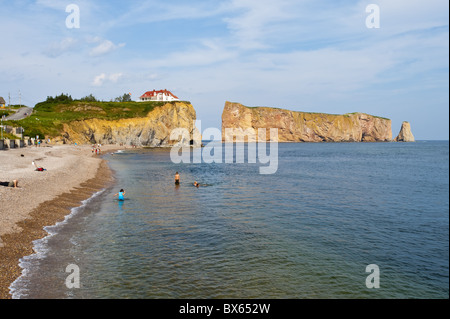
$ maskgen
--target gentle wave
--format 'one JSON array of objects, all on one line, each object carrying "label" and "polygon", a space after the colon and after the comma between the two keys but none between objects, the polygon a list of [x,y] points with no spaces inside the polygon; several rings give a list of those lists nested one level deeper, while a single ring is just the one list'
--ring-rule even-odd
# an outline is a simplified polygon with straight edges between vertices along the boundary
[{"label": "gentle wave", "polygon": [[29,289],[28,288],[29,281],[28,276],[32,268],[38,265],[40,260],[42,260],[47,257],[49,251],[48,244],[49,239],[55,236],[60,230],[72,218],[83,208],[87,206],[92,200],[101,194],[107,189],[103,189],[93,194],[93,195],[89,198],[81,202],[82,204],[78,207],[72,208],[70,213],[65,216],[64,220],[51,226],[45,226],[43,229],[49,234],[43,238],[33,241],[33,249],[35,253],[24,257],[19,260],[19,265],[22,269],[21,275],[11,284],[9,288],[12,299],[20,299],[28,296]]}]

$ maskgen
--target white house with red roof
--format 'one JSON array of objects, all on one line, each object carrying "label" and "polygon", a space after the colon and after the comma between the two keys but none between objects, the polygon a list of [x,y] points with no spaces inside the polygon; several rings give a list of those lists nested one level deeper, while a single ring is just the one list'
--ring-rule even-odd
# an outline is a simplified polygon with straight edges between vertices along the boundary
[{"label": "white house with red roof", "polygon": [[158,90],[148,91],[139,97],[139,102],[154,101],[179,101],[179,98],[169,91],[165,89],[163,90]]}]

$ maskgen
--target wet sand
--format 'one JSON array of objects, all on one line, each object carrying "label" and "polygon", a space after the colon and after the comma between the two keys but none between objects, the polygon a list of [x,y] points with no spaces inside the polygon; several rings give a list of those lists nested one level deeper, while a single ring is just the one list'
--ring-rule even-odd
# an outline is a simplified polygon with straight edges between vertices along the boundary
[{"label": "wet sand", "polygon": [[[43,227],[53,225],[63,220],[70,212],[71,208],[80,206],[82,201],[88,199],[96,192],[106,187],[114,180],[106,161],[97,155],[93,154],[91,146],[85,146],[61,145],[63,146],[31,147],[4,151],[0,151],[0,182],[18,179],[18,188],[0,186],[0,299],[6,299],[11,298],[9,291],[10,284],[21,275],[22,270],[18,265],[19,259],[33,253],[33,241],[45,237],[47,234]],[[121,148],[113,146],[102,146],[102,153],[111,152]],[[47,170],[42,172],[36,171],[32,161]]]}]

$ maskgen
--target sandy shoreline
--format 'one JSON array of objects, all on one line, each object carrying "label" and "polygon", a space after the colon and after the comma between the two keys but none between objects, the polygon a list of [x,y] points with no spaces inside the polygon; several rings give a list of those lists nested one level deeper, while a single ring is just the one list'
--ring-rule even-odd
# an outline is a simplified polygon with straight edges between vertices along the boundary
[{"label": "sandy shoreline", "polygon": [[[15,188],[0,186],[0,299],[11,298],[9,291],[9,286],[21,273],[21,269],[18,265],[19,259],[33,253],[32,242],[47,235],[43,227],[52,225],[63,220],[66,215],[70,213],[71,208],[80,206],[82,201],[89,198],[96,192],[106,187],[113,180],[112,173],[107,164],[100,156],[93,154],[90,146],[59,145],[61,146],[33,147],[4,151],[0,151],[0,182],[10,181],[16,178],[19,182],[19,187]],[[102,154],[122,148],[115,146],[102,146]],[[42,172],[35,171],[32,161],[47,170]]]}]

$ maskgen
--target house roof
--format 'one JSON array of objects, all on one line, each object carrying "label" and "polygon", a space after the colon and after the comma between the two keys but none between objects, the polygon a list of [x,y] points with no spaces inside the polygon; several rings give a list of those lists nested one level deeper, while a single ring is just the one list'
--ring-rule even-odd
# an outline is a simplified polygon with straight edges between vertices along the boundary
[{"label": "house roof", "polygon": [[3,97],[0,96],[0,104],[5,104],[6,103]]},{"label": "house roof", "polygon": [[178,97],[174,95],[174,94],[169,91],[165,89],[164,90],[160,90],[156,91],[157,90],[149,91],[145,92],[141,97],[141,98],[150,97],[156,96],[156,95],[161,93],[167,95],[171,96],[176,99],[178,99]]}]

